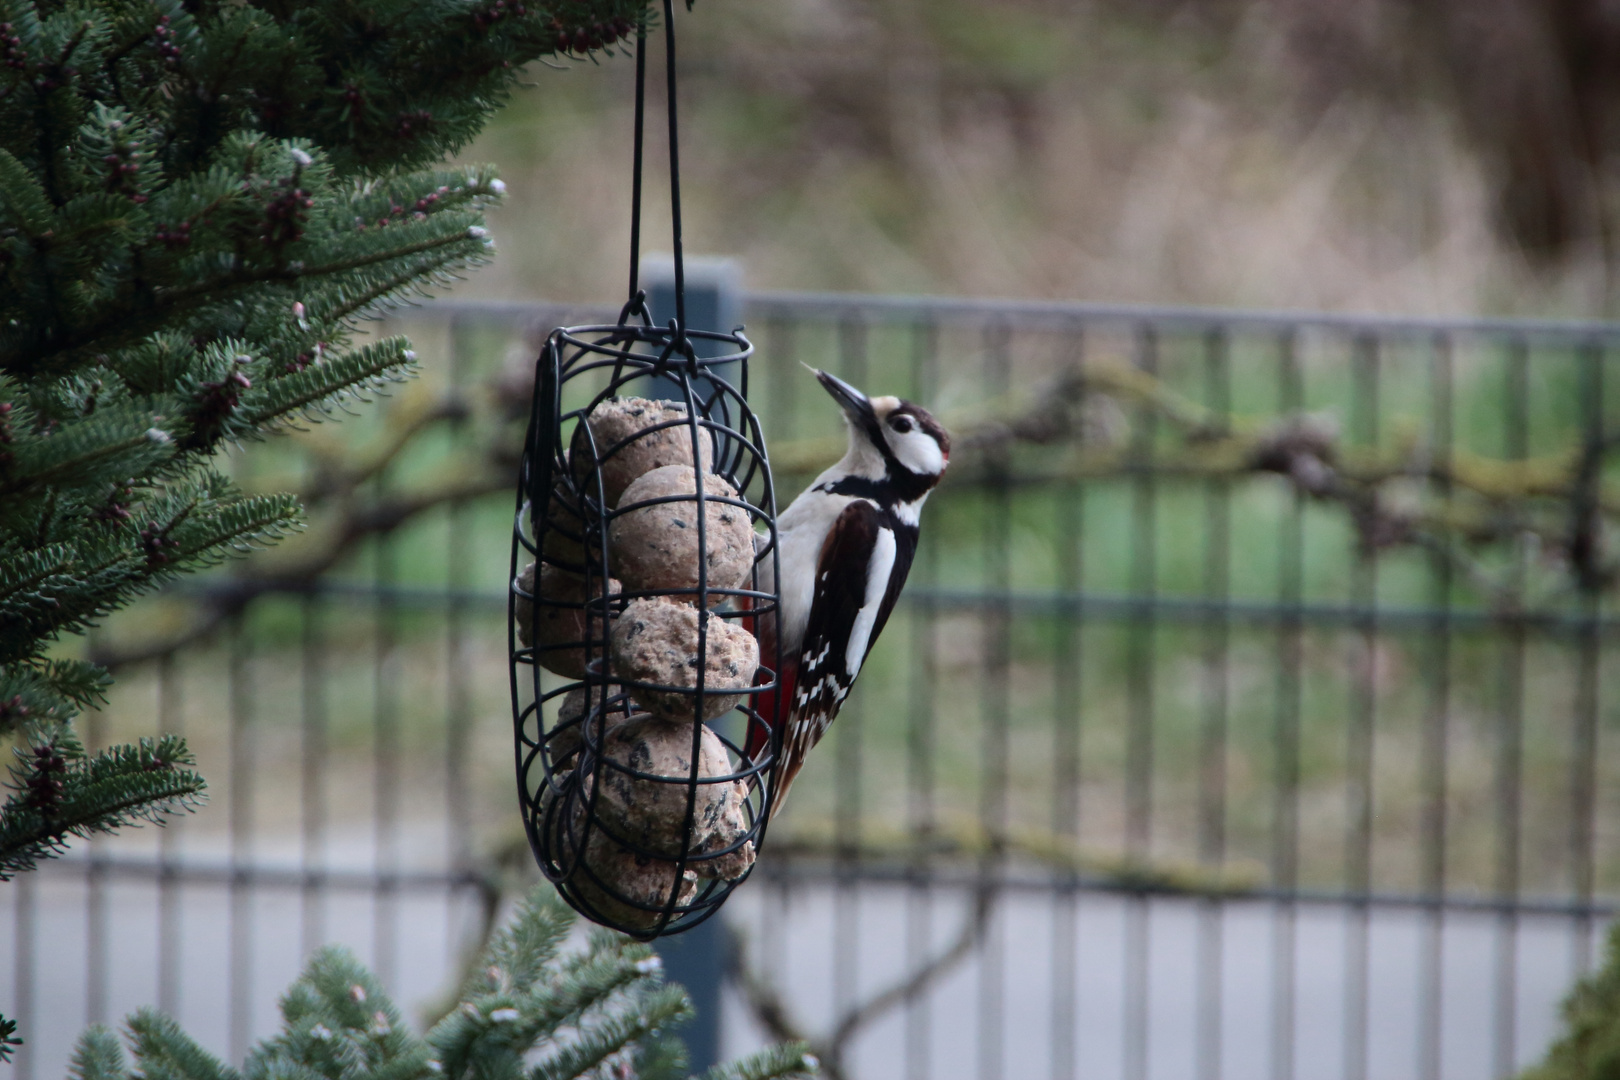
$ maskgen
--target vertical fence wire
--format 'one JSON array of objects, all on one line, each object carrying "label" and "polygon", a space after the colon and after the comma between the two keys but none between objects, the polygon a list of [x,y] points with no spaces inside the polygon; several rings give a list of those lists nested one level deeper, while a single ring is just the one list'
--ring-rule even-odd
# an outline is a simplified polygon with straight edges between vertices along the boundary
[{"label": "vertical fence wire", "polygon": [[[107,1022],[107,967],[109,955],[106,838],[92,835],[88,844],[88,859],[86,869],[86,1021],[92,1025]],[[93,755],[106,748],[106,715],[101,709],[93,709],[84,714],[83,726],[86,750]]]},{"label": "vertical fence wire", "polygon": [[[184,823],[175,820],[159,831],[157,919],[157,1004],[160,1011],[172,1017],[178,1015],[181,999],[181,941],[182,892],[179,880],[177,850]],[[185,719],[176,655],[171,652],[161,657],[157,664],[157,728],[160,733],[185,737]]]},{"label": "vertical fence wire", "polygon": [[[470,613],[468,599],[474,584],[471,573],[476,551],[472,541],[469,499],[459,496],[448,504],[446,528],[446,586],[449,593],[444,631],[445,689],[444,751],[445,865],[456,877],[472,872],[473,854],[472,808],[469,803],[469,753],[474,736],[472,690],[468,674],[474,657],[469,632]],[[465,319],[456,318],[448,325],[447,368],[449,392],[460,408],[450,422],[450,440],[459,453],[467,442],[468,426],[464,403],[468,381],[468,344],[465,340],[471,328]],[[459,944],[461,914],[451,892],[446,900],[446,939],[452,950]]]},{"label": "vertical fence wire", "polygon": [[[35,945],[37,926],[35,907],[36,899],[36,874],[24,873],[7,885],[13,892],[13,1014],[24,1021],[34,1015],[36,967],[35,962]],[[24,1034],[24,1044],[17,1048],[13,1061],[13,1069],[16,1080],[34,1080],[34,1059],[37,1052]]]},{"label": "vertical fence wire", "polygon": [[[1058,614],[1054,647],[1052,733],[1053,785],[1050,830],[1071,851],[1079,851],[1081,827],[1081,779],[1084,720],[1083,697],[1084,607]],[[1078,962],[1079,935],[1078,875],[1072,865],[1058,880],[1052,898],[1052,970],[1051,974],[1052,1080],[1075,1080],[1079,1047],[1076,1035],[1079,1009]],[[1084,587],[1085,530],[1085,488],[1071,480],[1056,491],[1056,540],[1057,586],[1067,596],[1080,597]],[[1084,324],[1068,326],[1060,361],[1083,375],[1087,356]],[[1083,391],[1074,406],[1084,421],[1087,399]]]},{"label": "vertical fence wire", "polygon": [[[1290,482],[1281,511],[1278,529],[1277,601],[1279,610],[1277,634],[1276,698],[1273,734],[1274,768],[1272,818],[1271,883],[1283,895],[1274,908],[1272,919],[1272,1050],[1271,1073],[1273,1080],[1291,1080],[1295,1074],[1297,911],[1291,896],[1298,886],[1300,753],[1302,696],[1304,495]],[[1285,417],[1298,417],[1304,405],[1304,389],[1296,333],[1285,331],[1278,344],[1277,382],[1279,414]]]},{"label": "vertical fence wire", "polygon": [[[1519,918],[1514,908],[1521,888],[1524,681],[1526,657],[1526,634],[1523,620],[1511,619],[1501,629],[1497,691],[1495,776],[1496,830],[1494,891],[1501,904],[1496,920],[1492,1015],[1493,1024],[1492,1077],[1510,1077],[1516,1068],[1517,988]],[[1514,340],[1506,348],[1503,406],[1503,455],[1508,462],[1522,462],[1528,455],[1529,371],[1527,348],[1523,340]],[[1514,609],[1523,608],[1528,550],[1521,540],[1515,544],[1507,599]]]},{"label": "vertical fence wire", "polygon": [[[836,777],[835,833],[839,883],[834,905],[833,983],[833,1015],[840,1018],[855,1004],[859,991],[860,929],[859,925],[860,899],[858,865],[862,841],[864,771],[862,766],[863,722],[867,712],[856,697],[842,710],[841,723],[835,725],[837,770]],[[838,327],[838,367],[843,377],[859,388],[868,383],[868,351],[867,325],[858,314],[841,320]]]},{"label": "vertical fence wire", "polygon": [[[1591,566],[1582,573],[1581,614],[1577,644],[1577,682],[1571,742],[1569,853],[1572,897],[1583,909],[1590,908],[1595,892],[1595,825],[1598,697],[1599,687],[1601,593],[1605,574],[1596,564],[1601,561],[1599,495],[1606,435],[1604,396],[1604,354],[1601,346],[1591,341],[1579,351],[1581,411],[1587,462],[1577,496],[1572,544],[1580,558],[1590,561]],[[1593,922],[1589,914],[1582,913],[1573,926],[1573,960],[1576,971],[1585,973],[1591,965]]]},{"label": "vertical fence wire", "polygon": [[299,789],[300,793],[300,862],[302,873],[300,892],[300,928],[302,953],[307,956],[324,941],[325,926],[322,885],[326,859],[327,798],[326,783],[328,720],[326,705],[326,641],[324,604],[320,596],[308,595],[301,601],[300,683],[301,701]]},{"label": "vertical fence wire", "polygon": [[[769,319],[766,329],[769,354],[773,358],[767,436],[772,441],[792,438],[797,435],[797,363],[800,325],[792,320],[778,317]],[[761,904],[758,947],[751,952],[756,977],[774,979],[778,985],[790,985],[790,965],[786,929],[792,918],[793,884],[787,875],[768,875],[769,863],[764,863],[761,887],[769,892]],[[779,490],[779,498],[788,498],[797,493]]]},{"label": "vertical fence wire", "polygon": [[[762,860],[761,888],[767,892],[761,903],[758,947],[750,951],[755,977],[772,980],[779,986],[791,985],[796,973],[790,965],[787,927],[792,924],[794,889],[790,876],[769,874],[770,862]],[[772,443],[797,436],[797,382],[800,323],[784,317],[772,317],[766,325],[767,355],[772,357],[767,439]],[[778,497],[787,500],[797,493],[779,489]],[[841,729],[836,738],[844,737]]]},{"label": "vertical fence wire", "polygon": [[[1347,894],[1344,1009],[1344,1080],[1368,1080],[1370,965],[1370,912],[1367,898],[1372,889],[1375,735],[1380,656],[1378,614],[1378,552],[1375,538],[1363,535],[1352,539],[1350,602],[1356,614],[1349,659],[1349,698],[1345,750],[1346,769],[1344,887]],[[1358,335],[1351,344],[1351,426],[1356,445],[1375,451],[1381,438],[1380,379],[1381,344],[1371,335]]]},{"label": "vertical fence wire", "polygon": [[766,432],[767,440],[780,440],[794,437],[797,433],[798,375],[802,370],[798,365],[798,324],[785,318],[775,317],[768,321],[766,331],[768,354],[771,358],[770,399],[767,405],[769,427]]},{"label": "vertical fence wire", "polygon": [[[920,970],[930,955],[933,925],[929,851],[937,831],[934,767],[937,735],[935,731],[938,640],[938,613],[929,593],[924,601],[913,605],[911,617],[909,700],[906,741],[907,822],[914,852],[909,863],[905,919],[907,970]],[[931,1012],[926,994],[913,992],[906,998],[904,1016],[904,1058],[906,1080],[927,1080],[932,1075]],[[937,388],[938,326],[927,319],[911,326],[910,381],[916,400],[930,403]],[[938,585],[937,544],[921,543],[910,575],[929,587]]]},{"label": "vertical fence wire", "polygon": [[[1226,611],[1230,588],[1230,483],[1212,479],[1205,492],[1203,597],[1220,611],[1204,627],[1198,779],[1198,860],[1204,871],[1219,881],[1224,875],[1226,851],[1227,778],[1230,626]],[[1206,897],[1199,904],[1196,970],[1197,994],[1195,1065],[1198,1080],[1220,1080],[1222,1073],[1222,1031],[1221,984],[1223,965],[1223,902],[1217,897]],[[1205,401],[1216,435],[1224,435],[1230,427],[1231,403],[1229,340],[1224,331],[1211,330],[1203,341]]]},{"label": "vertical fence wire", "polygon": [[[1003,449],[988,454],[983,529],[986,587],[992,598],[983,619],[984,678],[980,703],[982,769],[980,823],[986,846],[979,867],[981,891],[990,889],[1002,866],[1007,823],[1007,787],[1012,616],[1006,598],[1010,588],[1009,545],[1012,509],[1009,462]],[[979,951],[979,997],[978,1001],[979,1075],[984,1080],[1000,1080],[1004,1070],[1005,950],[1001,917],[993,910]],[[984,389],[988,401],[1005,401],[1011,382],[1011,329],[995,321],[984,328]]]},{"label": "vertical fence wire", "polygon": [[[1132,552],[1128,571],[1131,593],[1150,604],[1126,630],[1127,723],[1124,854],[1128,866],[1146,866],[1151,858],[1153,816],[1154,696],[1157,628],[1151,602],[1157,595],[1158,488],[1152,466],[1158,429],[1156,415],[1145,405],[1137,413],[1132,454],[1134,475],[1131,485]],[[1125,900],[1125,942],[1123,1058],[1125,1080],[1146,1080],[1149,1069],[1149,997],[1150,909],[1146,896],[1133,892]],[[1135,326],[1135,367],[1150,378],[1157,377],[1159,365],[1159,332],[1146,323]]]},{"label": "vertical fence wire", "polygon": [[[1428,686],[1419,762],[1422,803],[1420,830],[1420,887],[1425,895],[1444,896],[1447,877],[1447,755],[1451,707],[1451,674],[1454,626],[1451,617],[1454,551],[1449,541],[1442,541],[1431,555],[1431,621],[1426,662]],[[1445,913],[1436,907],[1424,913],[1419,948],[1418,1075],[1421,1080],[1440,1080],[1443,1061],[1444,949]],[[1454,398],[1453,343],[1448,335],[1438,335],[1429,349],[1432,454],[1437,467],[1434,485],[1443,503],[1449,503],[1452,492],[1448,479],[1453,451]]]},{"label": "vertical fence wire", "polygon": [[227,1041],[231,1060],[242,1060],[251,1038],[251,1012],[253,988],[252,923],[253,894],[249,881],[254,850],[254,775],[252,719],[251,646],[243,614],[232,616],[227,629],[228,669],[228,754],[227,781],[229,796],[228,842],[231,872],[228,890],[228,1007]]},{"label": "vertical fence wire", "polygon": [[[399,838],[400,689],[398,684],[402,671],[398,653],[398,612],[394,589],[398,578],[396,537],[391,529],[378,534],[373,545],[373,579],[377,587],[374,615],[372,666],[373,809],[372,834],[374,872],[372,966],[383,985],[392,985],[397,967]],[[391,485],[388,469],[380,470],[375,485],[375,498],[380,504],[388,499]]]}]

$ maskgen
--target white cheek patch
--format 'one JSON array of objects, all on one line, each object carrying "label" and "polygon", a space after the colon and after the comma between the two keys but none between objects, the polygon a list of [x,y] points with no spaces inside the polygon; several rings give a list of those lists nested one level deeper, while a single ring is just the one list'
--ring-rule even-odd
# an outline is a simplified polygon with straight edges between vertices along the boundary
[{"label": "white cheek patch", "polygon": [[944,470],[946,462],[937,441],[927,432],[916,429],[904,434],[894,433],[892,429],[885,433],[896,458],[910,471],[919,475],[940,475]]}]

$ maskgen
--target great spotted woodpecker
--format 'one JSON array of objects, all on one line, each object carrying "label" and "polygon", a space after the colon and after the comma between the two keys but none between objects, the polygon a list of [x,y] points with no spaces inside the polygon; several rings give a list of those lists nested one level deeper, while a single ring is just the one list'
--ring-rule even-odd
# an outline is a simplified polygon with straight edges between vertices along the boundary
[{"label": "great spotted woodpecker", "polygon": [[[777,692],[760,694],[757,708],[774,729],[783,729],[781,772],[772,813],[779,809],[806,756],[832,724],[894,606],[907,577],[918,542],[921,508],[949,463],[950,442],[945,430],[926,409],[891,396],[873,398],[826,372],[812,369],[824,388],[844,409],[849,445],[843,459],[823,473],[778,516],[780,579],[780,618],[763,617],[758,628],[762,658],[774,658],[778,635],[784,663]],[[754,723],[744,752],[758,762],[771,732]]]}]

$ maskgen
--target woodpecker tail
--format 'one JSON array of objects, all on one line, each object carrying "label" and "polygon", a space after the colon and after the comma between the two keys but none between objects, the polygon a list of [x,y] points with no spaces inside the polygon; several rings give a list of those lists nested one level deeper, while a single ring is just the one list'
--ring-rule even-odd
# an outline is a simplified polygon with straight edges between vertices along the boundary
[{"label": "woodpecker tail", "polygon": [[[782,660],[783,670],[777,673],[775,688],[757,694],[752,705],[764,723],[751,719],[744,745],[744,757],[753,764],[762,763],[768,753],[773,734],[778,731],[791,731],[789,724],[797,683],[798,666],[795,658],[784,656]],[[782,753],[784,758],[773,797],[772,818],[782,806],[788,789],[802,762],[802,755],[795,756],[793,747],[784,739]],[[774,621],[768,615],[757,620],[758,626],[754,628],[760,643],[761,662],[768,666],[775,661]],[[762,671],[757,682],[762,683],[768,681]]]},{"label": "woodpecker tail", "polygon": [[[759,764],[766,758],[774,732],[781,731],[791,733],[790,719],[797,686],[798,667],[796,654],[781,657],[782,670],[777,673],[776,688],[758,693],[753,700],[753,707],[763,722],[750,719],[743,750],[745,758],[750,763]],[[790,786],[803,762],[803,751],[793,740],[784,735],[781,753],[783,757],[776,787],[773,793],[772,818],[780,810]],[[759,644],[760,663],[767,668],[776,663],[776,617],[768,612],[762,615],[745,617],[742,626],[754,634]],[[769,682],[762,671],[756,678],[756,686]],[[739,604],[751,607],[751,599],[744,598]]]}]

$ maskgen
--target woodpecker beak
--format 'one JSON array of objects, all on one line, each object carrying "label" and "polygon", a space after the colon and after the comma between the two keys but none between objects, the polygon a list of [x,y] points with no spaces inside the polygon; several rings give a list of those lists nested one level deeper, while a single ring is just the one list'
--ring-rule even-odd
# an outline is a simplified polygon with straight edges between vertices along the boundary
[{"label": "woodpecker beak", "polygon": [[824,371],[812,369],[820,382],[830,395],[835,399],[854,422],[869,430],[875,427],[877,419],[870,400],[865,394],[848,383]]}]

